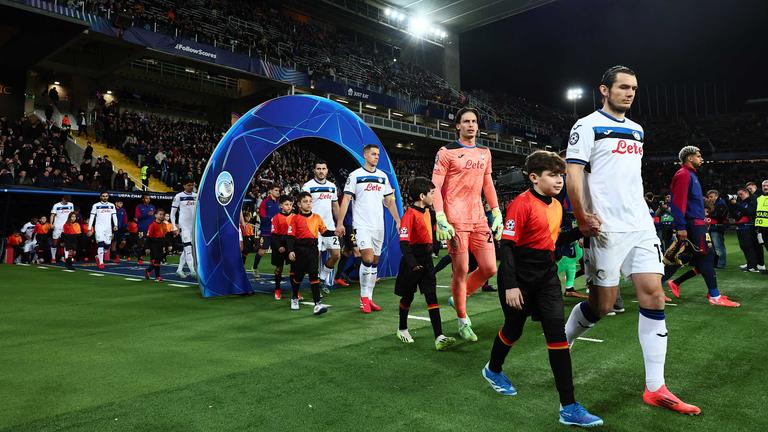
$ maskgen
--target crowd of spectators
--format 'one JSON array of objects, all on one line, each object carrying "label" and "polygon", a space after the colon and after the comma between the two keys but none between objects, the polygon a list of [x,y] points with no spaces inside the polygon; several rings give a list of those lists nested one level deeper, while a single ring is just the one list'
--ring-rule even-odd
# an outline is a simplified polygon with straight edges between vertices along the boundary
[{"label": "crowd of spectators", "polygon": [[560,129],[556,120],[564,114],[519,98],[487,95],[479,92],[467,93],[451,87],[443,78],[416,63],[399,60],[399,48],[333,24],[328,24],[285,11],[277,3],[268,1],[240,2],[224,0],[191,0],[176,2],[161,0],[87,0],[84,7],[87,11],[116,19],[118,15],[130,17],[133,25],[184,37],[258,57],[308,73],[311,80],[324,79],[353,82],[377,92],[459,107],[479,101],[490,106],[482,111],[497,122],[522,129],[550,133]]},{"label": "crowd of spectators", "polygon": [[34,186],[44,188],[105,189],[112,187],[113,167],[108,158],[93,158],[92,149],[90,154],[86,153],[81,161],[72,161],[66,149],[67,133],[50,121],[44,121],[33,115],[13,121],[4,117],[0,119],[0,185]]}]

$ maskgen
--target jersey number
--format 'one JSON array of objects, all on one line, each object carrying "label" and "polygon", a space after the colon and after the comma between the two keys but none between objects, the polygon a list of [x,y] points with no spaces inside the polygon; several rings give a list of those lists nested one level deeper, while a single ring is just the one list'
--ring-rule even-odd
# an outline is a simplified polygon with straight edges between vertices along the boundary
[{"label": "jersey number", "polygon": [[656,248],[658,256],[658,259],[661,264],[662,261],[662,254],[661,249],[659,244],[654,244],[655,249]]},{"label": "jersey number", "polygon": [[493,237],[491,232],[488,232],[487,234],[488,238],[487,239],[487,243],[493,243]]}]

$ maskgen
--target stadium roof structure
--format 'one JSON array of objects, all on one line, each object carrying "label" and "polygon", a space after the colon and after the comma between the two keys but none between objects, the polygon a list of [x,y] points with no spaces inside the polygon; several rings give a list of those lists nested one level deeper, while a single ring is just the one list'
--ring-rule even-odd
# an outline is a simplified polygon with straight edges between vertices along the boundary
[{"label": "stadium roof structure", "polygon": [[474,29],[533,9],[557,1],[555,0],[386,0],[390,5],[399,9],[407,14],[423,17],[434,24],[449,28],[455,32],[460,33]]}]

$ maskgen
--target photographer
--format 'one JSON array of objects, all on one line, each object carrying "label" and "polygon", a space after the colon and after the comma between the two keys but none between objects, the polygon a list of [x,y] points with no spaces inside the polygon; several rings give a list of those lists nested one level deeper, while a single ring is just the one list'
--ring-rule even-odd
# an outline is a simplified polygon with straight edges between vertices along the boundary
[{"label": "photographer", "polygon": [[717,190],[709,190],[707,193],[706,204],[710,211],[709,215],[710,219],[710,235],[717,257],[716,268],[721,269],[726,268],[726,248],[724,240],[725,231],[728,223],[728,206],[725,200],[722,198]]},{"label": "photographer", "polygon": [[741,249],[746,259],[746,264],[740,266],[743,271],[757,273],[759,271],[757,267],[758,263],[756,254],[754,218],[756,209],[756,201],[752,200],[748,190],[742,187],[738,189],[736,196],[730,196],[730,212],[735,221],[739,243]]}]

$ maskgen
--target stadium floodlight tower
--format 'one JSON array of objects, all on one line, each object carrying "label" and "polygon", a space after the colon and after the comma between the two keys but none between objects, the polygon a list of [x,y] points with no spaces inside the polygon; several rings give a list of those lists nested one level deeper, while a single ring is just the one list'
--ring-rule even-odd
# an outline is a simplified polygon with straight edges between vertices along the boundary
[{"label": "stadium floodlight tower", "polygon": [[567,90],[566,96],[567,100],[574,102],[573,103],[573,113],[575,119],[577,116],[576,105],[577,101],[583,97],[583,88],[571,88]]}]

